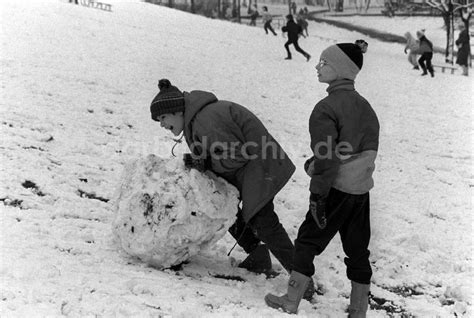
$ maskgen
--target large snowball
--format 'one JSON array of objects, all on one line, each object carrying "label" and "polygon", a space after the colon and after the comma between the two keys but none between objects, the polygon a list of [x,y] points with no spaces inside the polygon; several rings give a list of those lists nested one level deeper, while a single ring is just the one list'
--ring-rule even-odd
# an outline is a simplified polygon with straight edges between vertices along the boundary
[{"label": "large snowball", "polygon": [[155,267],[164,268],[181,263],[201,250],[210,246],[222,237],[235,220],[238,204],[238,193],[237,189],[222,179],[209,172],[204,174],[192,169],[186,169],[182,160],[176,159],[164,159],[150,154],[147,158],[131,161],[125,166],[120,185],[116,193],[115,207],[117,213],[113,225],[113,231],[119,240],[122,247],[129,254],[135,256]]}]

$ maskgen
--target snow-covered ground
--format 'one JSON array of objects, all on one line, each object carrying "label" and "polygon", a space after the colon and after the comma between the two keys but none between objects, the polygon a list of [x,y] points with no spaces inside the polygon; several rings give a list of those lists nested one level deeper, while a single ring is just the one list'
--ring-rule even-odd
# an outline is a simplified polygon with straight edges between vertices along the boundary
[{"label": "snow-covered ground", "polygon": [[[83,316],[120,317],[289,317],[266,306],[262,298],[269,292],[284,293],[288,276],[285,272],[270,281],[231,266],[227,253],[235,242],[228,234],[212,248],[191,259],[180,271],[159,271],[127,256],[113,239],[111,225],[114,218],[112,199],[126,161],[153,153],[165,157],[171,157],[172,137],[149,117],[149,104],[157,92],[157,79],[167,77],[182,90],[202,89],[212,91],[220,98],[241,103],[256,113],[293,159],[298,169],[275,201],[276,210],[293,240],[307,210],[309,180],[301,167],[309,154],[308,118],[316,102],[326,95],[325,85],[318,83],[314,66],[321,51],[331,43],[312,36],[301,40],[301,46],[314,56],[309,63],[295,52],[293,61],[286,61],[282,35],[267,37],[261,28],[208,19],[146,3],[115,1],[111,13],[55,0],[33,1],[3,0],[0,5],[1,22],[0,173],[0,252],[0,316],[5,317]],[[375,176],[376,187],[371,191],[372,223],[371,259],[373,267],[371,317],[401,316],[432,317],[473,316],[472,255],[472,148],[472,77],[437,72],[435,78],[423,77],[409,65],[400,45],[371,40],[356,87],[373,104],[381,124],[381,140]],[[312,303],[301,301],[300,317],[342,317],[348,302],[350,284],[345,276],[344,255],[337,236],[321,256],[315,259],[317,271],[314,278],[324,294],[316,296]],[[362,35],[322,24],[311,23],[309,32],[340,41],[353,41]],[[241,276],[245,281],[217,278],[215,274]],[[231,257],[244,259],[243,250],[236,248]],[[415,28],[394,24],[399,33]],[[175,150],[179,155],[188,151],[182,143]]]}]

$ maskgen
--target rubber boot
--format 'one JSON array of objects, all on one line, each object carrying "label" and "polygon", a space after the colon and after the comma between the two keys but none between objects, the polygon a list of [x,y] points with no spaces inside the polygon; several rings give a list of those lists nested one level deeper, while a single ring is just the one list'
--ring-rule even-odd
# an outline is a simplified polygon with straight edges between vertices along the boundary
[{"label": "rubber boot", "polygon": [[308,283],[307,287],[303,295],[303,299],[308,300],[306,301],[311,301],[315,292],[316,292],[314,282],[311,278]]},{"label": "rubber boot", "polygon": [[265,297],[265,301],[268,306],[277,309],[281,309],[288,313],[295,314],[297,313],[297,310],[301,300],[307,288],[309,282],[311,278],[300,273],[295,271],[292,271],[288,284],[287,294],[285,294],[282,296],[278,296],[271,294],[267,294]]},{"label": "rubber boot", "polygon": [[368,309],[368,300],[370,288],[370,284],[362,284],[352,281],[351,282],[351,286],[352,286],[350,298],[350,304],[348,308],[349,318],[366,318],[366,313]]},{"label": "rubber boot", "polygon": [[466,66],[462,66],[462,75],[467,76],[468,76],[468,67]]},{"label": "rubber boot", "polygon": [[266,245],[262,244],[257,246],[247,257],[247,258],[238,265],[238,267],[246,269],[251,272],[259,274],[263,273],[267,274],[273,272],[272,267],[271,259],[269,251]]},{"label": "rubber boot", "polygon": [[425,66],[421,66],[423,73],[422,72],[421,76],[424,76],[428,74],[427,71],[426,67]]}]

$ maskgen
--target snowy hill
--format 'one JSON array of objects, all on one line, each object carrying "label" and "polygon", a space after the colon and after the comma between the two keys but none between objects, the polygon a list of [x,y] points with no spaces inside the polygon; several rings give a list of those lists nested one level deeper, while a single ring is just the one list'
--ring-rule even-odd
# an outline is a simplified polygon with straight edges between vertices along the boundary
[{"label": "snowy hill", "polygon": [[[232,267],[226,254],[235,242],[228,234],[213,248],[192,259],[181,271],[159,271],[125,255],[113,240],[110,227],[114,216],[111,202],[125,161],[153,153],[165,157],[171,157],[172,136],[150,120],[149,104],[157,92],[157,80],[166,77],[182,90],[210,90],[222,99],[238,102],[256,113],[298,166],[292,180],[275,199],[276,210],[293,240],[307,210],[309,180],[301,167],[309,153],[308,119],[315,103],[326,94],[326,86],[318,83],[314,67],[321,51],[331,43],[312,36],[300,41],[300,46],[314,56],[309,63],[296,52],[292,61],[284,61],[284,37],[266,35],[262,29],[202,17],[141,2],[113,2],[113,12],[106,12],[55,0],[35,1],[4,0],[0,3],[1,27],[0,168],[1,298],[0,315],[7,317],[79,316],[244,317],[283,317],[287,315],[267,307],[262,299],[267,292],[284,292],[288,276],[284,273],[271,280]],[[472,316],[473,291],[472,286],[472,78],[437,72],[435,78],[423,77],[408,64],[399,44],[390,44],[369,40],[369,49],[355,87],[373,105],[381,124],[381,142],[375,175],[375,188],[371,191],[372,211],[371,259],[373,267],[371,317],[402,316],[433,317]],[[311,303],[303,301],[298,315],[302,317],[341,317],[348,303],[350,283],[345,276],[344,254],[337,236],[321,256],[315,259],[317,272],[314,278],[325,295],[317,295]],[[360,34],[312,23],[308,32],[345,42],[361,38]],[[217,278],[221,274],[243,277],[245,281]],[[231,256],[242,260],[246,255],[237,248]],[[188,151],[183,143],[175,149],[178,155]]]}]

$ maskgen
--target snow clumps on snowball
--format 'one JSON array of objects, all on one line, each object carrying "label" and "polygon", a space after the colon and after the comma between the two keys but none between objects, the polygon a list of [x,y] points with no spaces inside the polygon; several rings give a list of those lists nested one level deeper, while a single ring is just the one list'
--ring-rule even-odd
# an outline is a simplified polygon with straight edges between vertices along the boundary
[{"label": "snow clumps on snowball", "polygon": [[125,167],[115,200],[116,217],[113,223],[113,231],[125,251],[130,254],[155,267],[164,268],[179,264],[196,254],[201,250],[212,245],[223,236],[235,220],[239,202],[237,189],[211,172],[201,173],[194,169],[186,169],[182,160],[176,159],[164,159],[150,154],[147,158],[130,161]]}]

